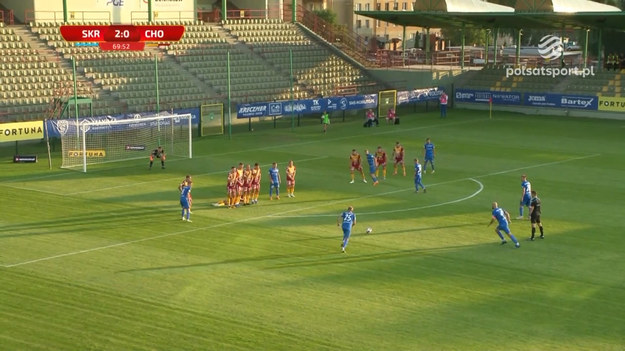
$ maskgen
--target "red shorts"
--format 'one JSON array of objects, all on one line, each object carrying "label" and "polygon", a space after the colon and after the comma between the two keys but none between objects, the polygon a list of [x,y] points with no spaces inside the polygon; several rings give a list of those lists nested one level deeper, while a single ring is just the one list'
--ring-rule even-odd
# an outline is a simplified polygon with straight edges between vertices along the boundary
[{"label": "red shorts", "polygon": [[287,186],[294,186],[295,184],[295,180],[293,179],[287,179]]},{"label": "red shorts", "polygon": [[395,163],[403,163],[403,157],[401,157],[399,158],[395,157]]},{"label": "red shorts", "polygon": [[352,163],[351,166],[351,171],[358,170],[362,170],[362,167],[360,163],[356,164]]}]

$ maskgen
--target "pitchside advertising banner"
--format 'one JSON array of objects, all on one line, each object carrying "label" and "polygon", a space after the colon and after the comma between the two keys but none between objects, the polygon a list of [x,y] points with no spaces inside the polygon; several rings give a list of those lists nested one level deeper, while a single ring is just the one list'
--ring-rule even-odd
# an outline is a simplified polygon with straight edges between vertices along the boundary
[{"label": "pitchside advertising banner", "polygon": [[[599,105],[599,99],[595,96],[578,95],[543,93],[532,93],[508,92],[486,91],[463,89],[458,89],[455,93],[455,98],[456,102],[480,103],[487,103],[491,102],[496,105],[518,105],[538,107],[547,107],[569,109],[597,110]],[[624,106],[622,111],[625,111]]]},{"label": "pitchside advertising banner", "polygon": [[598,108],[598,100],[596,96],[570,95],[565,94],[535,93],[525,93],[524,105],[528,106],[547,107],[570,109],[597,110]]},{"label": "pitchside advertising banner", "polygon": [[457,89],[455,93],[455,101],[458,102],[481,103],[488,103],[492,101],[493,104],[506,105],[521,105],[522,100],[521,97],[521,93],[517,92],[507,92],[487,91],[464,89]]},{"label": "pitchside advertising banner", "polygon": [[331,112],[336,111],[355,110],[373,108],[377,107],[378,101],[378,94],[362,95],[301,100],[270,102],[265,102],[245,104],[237,104],[237,118],[247,118],[296,114],[313,114],[325,111]]},{"label": "pitchside advertising banner", "polygon": [[[90,132],[107,132],[113,130],[116,128],[129,128],[126,126],[110,126],[105,122],[128,119],[157,116],[153,113],[144,113],[142,114],[130,114],[110,116],[89,117],[83,118],[79,118],[79,123],[90,122],[96,122],[101,123],[101,125],[95,126],[91,126]],[[57,119],[55,120],[46,120],[46,126],[50,137],[54,137],[58,138],[68,133],[77,133],[73,119]],[[191,109],[181,109],[172,111],[175,114],[192,114],[192,125],[198,125],[199,108],[193,108]],[[150,123],[156,126],[157,121],[149,122]],[[169,123],[164,120],[159,123]],[[179,121],[173,120],[177,123],[182,123]],[[134,127],[138,127],[140,125],[135,124]]]},{"label": "pitchside advertising banner", "polygon": [[609,97],[599,96],[599,102],[598,109],[601,111],[606,111],[625,112],[625,98],[621,97]]},{"label": "pitchside advertising banner", "polygon": [[0,124],[0,142],[17,141],[29,140],[44,139],[44,126],[43,121],[28,121],[30,122],[6,123]]},{"label": "pitchside advertising banner", "polygon": [[428,101],[438,101],[443,91],[441,88],[435,87],[437,88],[430,88],[420,89],[405,91],[397,91],[397,105],[407,104],[412,103],[416,103]]}]

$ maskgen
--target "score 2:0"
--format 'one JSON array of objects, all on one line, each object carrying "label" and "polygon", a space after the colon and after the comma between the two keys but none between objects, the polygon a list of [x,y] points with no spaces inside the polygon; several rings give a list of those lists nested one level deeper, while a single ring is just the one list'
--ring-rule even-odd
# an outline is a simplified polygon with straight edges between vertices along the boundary
[{"label": "score 2:0", "polygon": [[117,42],[121,41],[125,42],[148,41],[179,41],[185,32],[185,27],[181,25],[167,25],[159,26],[151,25],[145,26],[123,25],[98,26],[66,25],[61,25],[60,30],[61,34],[66,41],[95,42]]}]

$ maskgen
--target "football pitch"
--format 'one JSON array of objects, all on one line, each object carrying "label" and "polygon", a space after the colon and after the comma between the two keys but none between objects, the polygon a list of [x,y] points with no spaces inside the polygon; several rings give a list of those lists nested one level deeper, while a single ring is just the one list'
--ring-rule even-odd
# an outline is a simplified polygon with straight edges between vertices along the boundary
[{"label": "football pitch", "polygon": [[[317,120],[305,120],[302,126],[290,129],[291,120],[256,123],[254,133],[238,126],[231,140],[223,136],[194,140],[194,159],[167,159],[166,169],[148,169],[148,158],[93,167],[87,174],[59,169],[60,151],[53,152],[53,171],[49,171],[42,145],[22,146],[40,157],[39,164],[11,164],[12,146],[0,149],[3,159],[0,165],[0,350],[622,350],[625,346],[625,243],[623,239],[625,191],[625,121],[496,113],[491,121],[487,112],[451,110],[445,120],[436,113],[400,113],[401,125],[362,128],[360,118],[334,119],[326,135]],[[510,227],[522,246],[502,245],[490,223],[492,201],[518,217],[522,174],[526,174],[543,202],[544,240],[529,241],[530,221],[513,219]],[[366,185],[357,173],[355,183],[350,184],[348,153],[382,146],[389,155],[396,140],[405,146],[407,176],[394,175],[391,158],[386,179],[374,188],[365,166]],[[241,162],[262,165],[260,204],[233,209],[211,206],[224,197],[227,170]],[[289,159],[297,166],[295,198],[288,198],[283,183],[281,200],[268,201],[268,169],[275,160],[282,174]],[[436,146],[436,172],[422,176],[428,193],[414,192],[412,159],[423,158],[423,143],[428,136]],[[192,223],[180,220],[178,185],[187,173],[194,176]],[[336,217],[351,204],[358,219],[345,254],[340,249],[342,235]]]}]

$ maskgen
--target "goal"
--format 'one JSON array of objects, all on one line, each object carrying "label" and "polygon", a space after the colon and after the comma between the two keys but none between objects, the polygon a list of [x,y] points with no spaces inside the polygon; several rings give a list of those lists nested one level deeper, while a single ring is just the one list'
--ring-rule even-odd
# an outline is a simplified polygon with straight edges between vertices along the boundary
[{"label": "goal", "polygon": [[62,168],[73,169],[87,172],[87,166],[95,165],[104,163],[143,158],[147,159],[152,150],[162,145],[168,158],[175,157],[192,158],[192,117],[190,113],[180,115],[167,115],[117,120],[67,120],[66,127],[61,136],[62,152]]},{"label": "goal", "polygon": [[384,118],[387,116],[388,110],[392,108],[394,109],[396,108],[397,94],[397,90],[388,90],[384,91],[380,91],[378,101],[378,118]]}]

